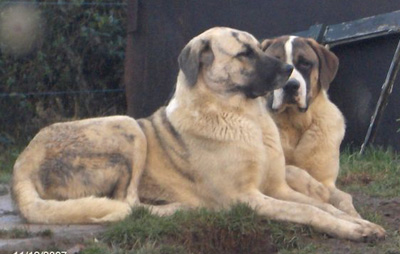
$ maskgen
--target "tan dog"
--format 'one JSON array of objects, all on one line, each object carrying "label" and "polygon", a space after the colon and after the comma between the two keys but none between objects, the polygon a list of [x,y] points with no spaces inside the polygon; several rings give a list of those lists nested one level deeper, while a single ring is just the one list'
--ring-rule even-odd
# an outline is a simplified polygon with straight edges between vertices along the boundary
[{"label": "tan dog", "polygon": [[[285,36],[270,40],[263,41],[262,48],[269,54],[294,66],[294,70],[287,83],[283,88],[276,90],[268,97],[268,104],[273,118],[278,126],[287,164],[296,166],[306,170],[306,172],[295,167],[288,167],[286,178],[290,186],[302,193],[328,201],[336,207],[353,216],[359,217],[353,205],[351,195],[339,190],[335,185],[339,170],[340,145],[345,134],[345,123],[344,118],[340,111],[328,98],[327,91],[331,82],[334,78],[338,69],[339,61],[333,53],[317,43],[314,40],[291,36]],[[321,191],[320,182],[329,190],[329,196]],[[315,178],[319,183],[314,182]]]},{"label": "tan dog", "polygon": [[[384,237],[384,230],[378,226],[363,220],[352,218],[328,204],[316,201],[289,188],[285,180],[285,162],[276,126],[268,114],[261,96],[272,90],[283,86],[292,71],[292,67],[266,55],[255,38],[248,33],[228,28],[213,28],[192,39],[179,55],[180,70],[174,96],[166,108],[161,108],[149,118],[136,121],[131,118],[120,116],[91,119],[73,122],[56,124],[44,129],[37,135],[15,163],[13,186],[15,200],[23,216],[30,222],[43,223],[80,223],[113,221],[123,219],[133,206],[141,205],[139,200],[166,205],[150,206],[152,212],[158,214],[169,214],[181,208],[208,207],[214,209],[225,208],[237,202],[247,203],[261,214],[273,219],[294,222],[311,225],[317,229],[335,236],[356,240],[372,237]],[[280,200],[276,198],[314,204],[315,206]]]}]

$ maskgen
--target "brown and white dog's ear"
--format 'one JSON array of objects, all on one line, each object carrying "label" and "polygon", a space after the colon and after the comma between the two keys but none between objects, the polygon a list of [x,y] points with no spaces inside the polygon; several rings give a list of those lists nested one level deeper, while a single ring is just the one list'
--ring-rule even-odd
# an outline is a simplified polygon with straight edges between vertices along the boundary
[{"label": "brown and white dog's ear", "polygon": [[261,45],[261,49],[264,51],[272,44],[274,40],[272,39],[266,39],[262,41]]},{"label": "brown and white dog's ear", "polygon": [[316,42],[315,40],[311,39],[307,39],[308,43],[313,49],[317,55],[319,60],[319,80],[320,84],[323,89],[328,90],[331,82],[332,82],[335,77],[338,70],[339,65],[339,61],[335,54],[321,45]]},{"label": "brown and white dog's ear", "polygon": [[214,59],[214,55],[211,49],[210,45],[210,41],[205,39],[196,39],[198,40],[193,40],[187,44],[181,52],[178,58],[179,67],[182,71],[186,78],[188,86],[193,86],[196,84],[199,72],[201,65],[208,65],[212,63]]}]

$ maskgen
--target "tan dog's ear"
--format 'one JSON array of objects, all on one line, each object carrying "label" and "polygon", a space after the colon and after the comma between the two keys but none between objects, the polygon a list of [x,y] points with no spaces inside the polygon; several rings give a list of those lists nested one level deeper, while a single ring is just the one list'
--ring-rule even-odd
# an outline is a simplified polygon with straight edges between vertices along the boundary
[{"label": "tan dog's ear", "polygon": [[339,61],[335,54],[321,45],[316,42],[315,40],[311,39],[307,39],[308,44],[311,46],[317,55],[319,60],[319,80],[320,84],[323,89],[328,90],[331,82],[332,82],[335,77],[338,70],[339,65]]},{"label": "tan dog's ear", "polygon": [[209,40],[202,39],[198,39],[188,43],[181,52],[178,58],[179,67],[182,71],[186,78],[188,86],[193,86],[196,84],[199,71],[201,64],[208,65],[212,63],[214,59],[214,55],[211,49]]},{"label": "tan dog's ear", "polygon": [[261,49],[264,51],[272,44],[274,40],[272,39],[266,39],[262,41],[261,45]]}]

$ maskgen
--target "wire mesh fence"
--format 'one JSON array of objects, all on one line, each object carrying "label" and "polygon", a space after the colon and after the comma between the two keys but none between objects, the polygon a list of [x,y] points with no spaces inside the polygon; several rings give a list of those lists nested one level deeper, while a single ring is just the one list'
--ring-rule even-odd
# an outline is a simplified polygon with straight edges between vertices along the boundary
[{"label": "wire mesh fence", "polygon": [[0,145],[20,141],[24,142],[32,137],[40,128],[51,123],[61,121],[114,114],[124,114],[126,107],[124,89],[122,82],[126,27],[126,4],[122,1],[106,2],[99,0],[87,2],[76,0],[71,1],[33,1],[29,2],[7,1],[0,1]]}]

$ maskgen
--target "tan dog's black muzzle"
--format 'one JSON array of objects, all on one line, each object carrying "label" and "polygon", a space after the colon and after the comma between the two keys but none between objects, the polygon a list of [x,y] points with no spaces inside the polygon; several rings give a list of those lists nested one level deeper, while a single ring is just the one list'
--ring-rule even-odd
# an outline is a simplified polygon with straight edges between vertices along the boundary
[{"label": "tan dog's black muzzle", "polygon": [[276,89],[282,88],[286,83],[293,70],[293,66],[282,62],[276,59],[265,54],[258,56],[256,65],[256,69],[257,77],[253,81],[250,86],[246,87],[246,96],[250,98],[254,98],[265,95],[270,92]]},{"label": "tan dog's black muzzle", "polygon": [[289,64],[286,64],[284,68],[287,76],[289,77],[291,74],[293,70],[293,66]]}]

